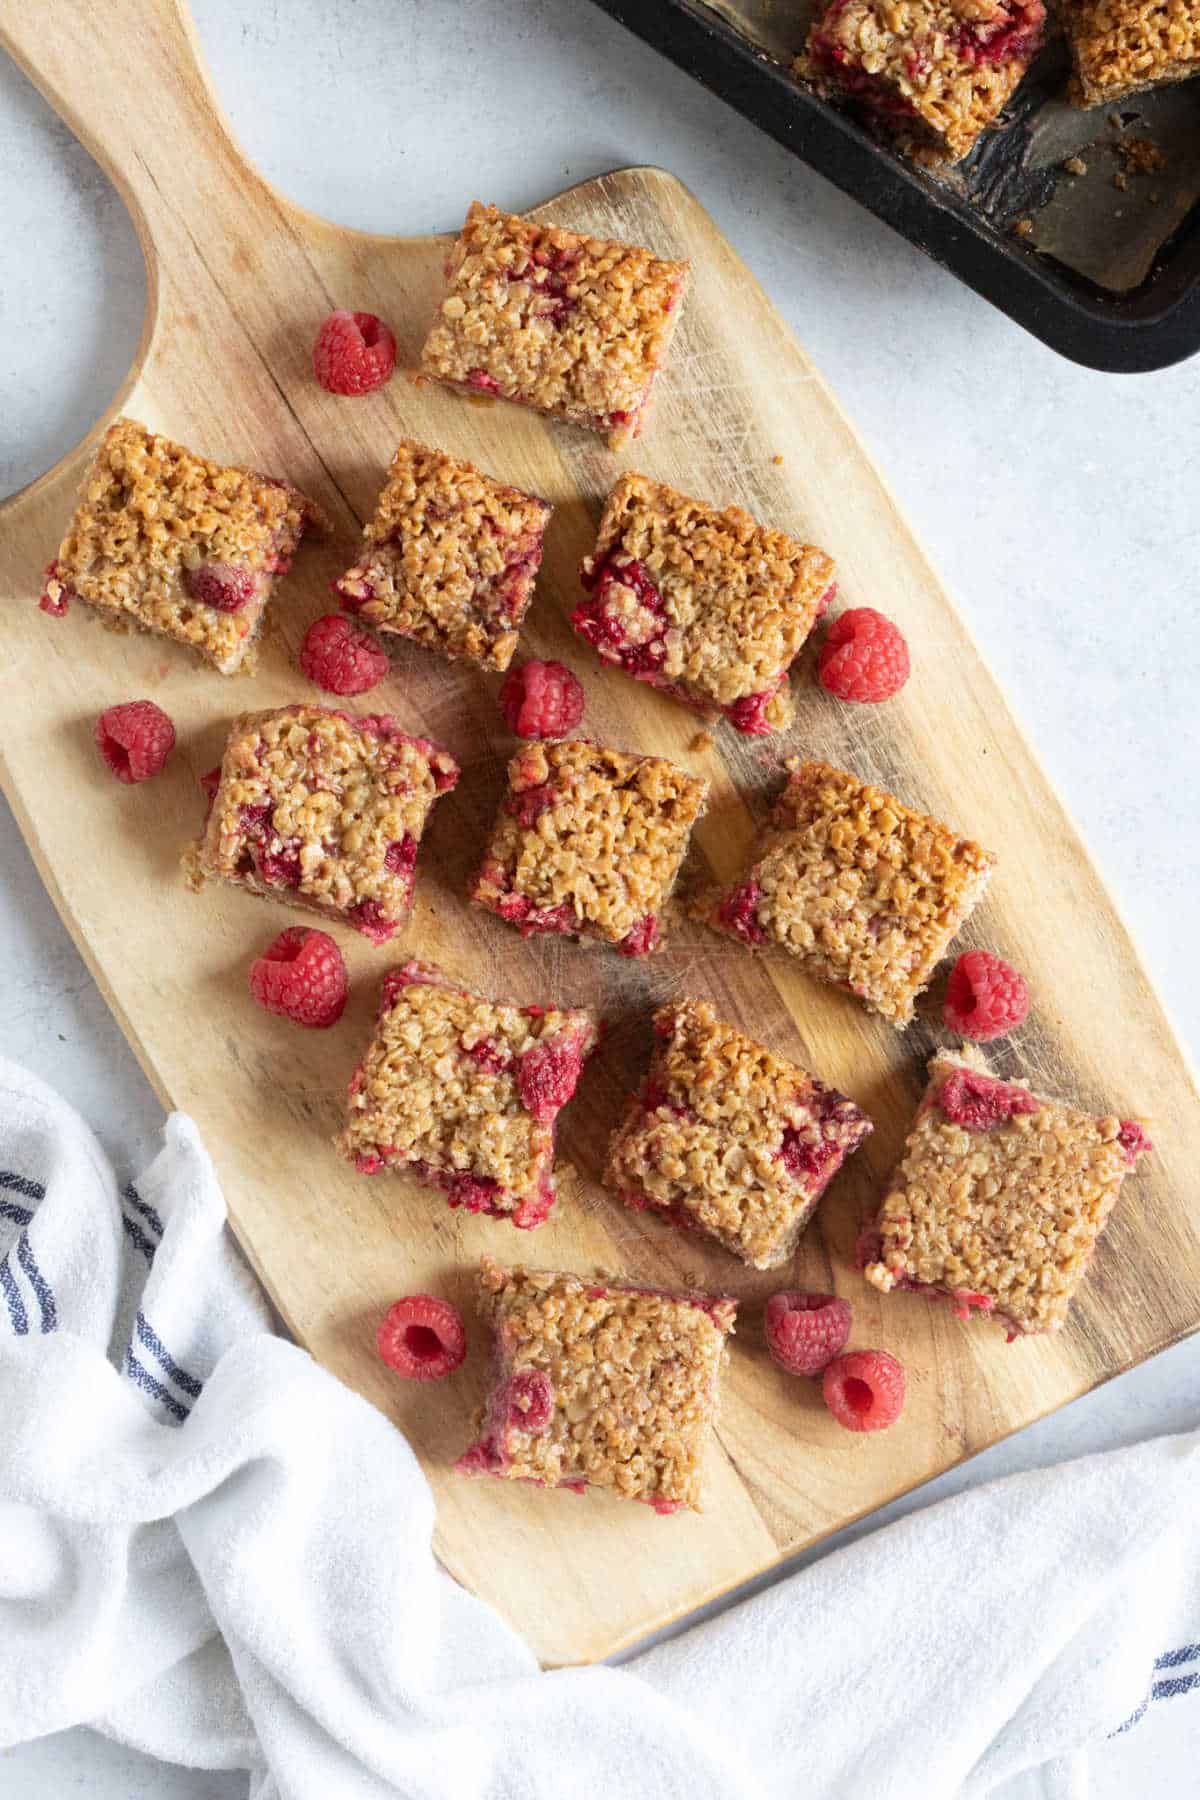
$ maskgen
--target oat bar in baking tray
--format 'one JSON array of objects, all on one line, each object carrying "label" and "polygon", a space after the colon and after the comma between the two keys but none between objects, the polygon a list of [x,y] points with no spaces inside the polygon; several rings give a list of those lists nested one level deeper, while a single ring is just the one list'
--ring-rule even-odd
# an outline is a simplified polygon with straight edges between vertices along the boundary
[{"label": "oat bar in baking tray", "polygon": [[[1200,89],[1186,82],[1141,92],[1098,114],[1065,102],[1072,64],[1066,40],[1052,34],[1008,103],[963,160],[948,167],[923,167],[888,137],[872,132],[844,101],[825,97],[792,69],[821,8],[817,0],[791,8],[763,0],[595,0],[603,10],[652,45],[1059,353],[1089,367],[1127,373],[1163,368],[1200,351],[1200,134],[1194,129]],[[1152,144],[1159,167],[1142,170],[1129,153],[1137,140]]]}]

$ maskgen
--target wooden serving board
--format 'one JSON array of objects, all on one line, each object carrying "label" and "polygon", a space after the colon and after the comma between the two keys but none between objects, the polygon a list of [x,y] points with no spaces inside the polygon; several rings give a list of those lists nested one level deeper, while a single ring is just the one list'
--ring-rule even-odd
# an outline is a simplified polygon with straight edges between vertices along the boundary
[{"label": "wooden serving board", "polygon": [[[34,609],[39,572],[58,545],[88,445],[0,511],[5,680],[3,782],[48,887],[164,1103],[190,1111],[215,1155],[239,1239],[299,1341],[393,1418],[418,1450],[438,1496],[438,1552],[454,1575],[498,1606],[552,1664],[600,1657],[1135,1364],[1200,1324],[1200,1110],[1188,1067],[1102,884],[958,617],[837,405],[759,288],[688,191],[661,170],[625,170],[568,191],[541,210],[555,220],[692,258],[695,279],[646,437],[619,457],[593,436],[397,377],[374,397],[341,400],[315,385],[308,355],[318,323],[335,304],[378,312],[397,330],[401,367],[413,365],[438,292],[442,239],[376,237],[328,225],[277,195],[246,165],[213,103],[187,22],[172,0],[45,0],[7,15],[13,53],[122,188],[147,255],[150,297],[142,346],[118,407],[214,457],[288,475],[337,521],[332,543],[305,548],[275,602],[259,675],[226,682],[155,639],[109,636],[76,609],[60,623]],[[348,563],[400,434],[435,443],[551,500],[556,508],[523,650],[563,658],[585,678],[589,726],[603,741],[663,753],[712,779],[711,809],[695,835],[697,872],[731,876],[788,754],[813,752],[891,787],[1000,853],[999,872],[965,939],[993,946],[1028,973],[1034,1014],[996,1062],[1087,1104],[1151,1117],[1159,1153],[1128,1187],[1066,1331],[1009,1348],[995,1327],[962,1324],[915,1296],[881,1297],[851,1271],[852,1243],[894,1160],[921,1087],[937,994],[903,1038],[846,997],[685,924],[649,965],[555,940],[528,942],[463,899],[498,800],[508,753],[489,678],[412,651],[366,703],[446,742],[465,766],[460,788],[439,805],[420,860],[417,908],[405,946],[497,994],[600,1006],[613,1029],[564,1119],[562,1200],[555,1219],[533,1239],[458,1212],[401,1178],[358,1179],[329,1149],[390,952],[336,927],[352,974],[353,1000],[336,1030],[306,1034],[260,1012],[246,996],[247,963],[288,918],[233,891],[187,892],[177,862],[203,811],[196,777],[217,761],[229,717],[313,694],[293,663],[306,624],[330,607],[328,581]],[[452,1477],[486,1373],[482,1331],[453,1381],[405,1387],[375,1359],[374,1327],[395,1295],[431,1288],[469,1308],[473,1268],[483,1250],[502,1257],[733,1291],[744,1300],[701,1517],[660,1518],[639,1506]],[[907,1364],[911,1391],[904,1421],[887,1435],[854,1439],[832,1423],[814,1386],[779,1374],[763,1350],[761,1299],[784,1284],[612,1203],[594,1180],[625,1092],[643,1071],[649,1008],[682,993],[697,995],[854,1096],[876,1120],[876,1134],[834,1185],[797,1256],[796,1285],[836,1288],[855,1303],[854,1345],[884,1344]],[[838,557],[842,604],[881,603],[906,629],[916,669],[901,698],[877,710],[836,705],[799,669],[797,724],[768,750],[721,728],[714,750],[693,751],[697,723],[682,709],[594,663],[566,623],[603,494],[629,466],[808,536]],[[90,745],[90,722],[108,703],[151,694],[173,715],[180,745],[163,777],[136,790],[114,784]]]}]

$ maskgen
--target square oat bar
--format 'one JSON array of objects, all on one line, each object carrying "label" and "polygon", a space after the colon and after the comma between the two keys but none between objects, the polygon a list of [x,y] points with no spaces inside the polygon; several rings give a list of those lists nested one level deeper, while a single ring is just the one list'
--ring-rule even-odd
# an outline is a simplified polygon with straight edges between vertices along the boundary
[{"label": "square oat bar", "polygon": [[1041,46],[1045,19],[1044,0],[832,0],[811,29],[806,54],[796,67],[834,95],[850,99],[869,121],[894,134],[907,134],[953,163],[964,157],[1008,102]]},{"label": "square oat bar", "polygon": [[1200,4],[1195,0],[1066,0],[1062,12],[1083,107],[1092,107],[1115,101],[1159,85],[1183,80],[1200,72]]},{"label": "square oat bar", "polygon": [[405,439],[397,449],[373,517],[365,528],[362,557],[334,584],[344,609],[360,616],[374,631],[412,639],[447,656],[498,670],[508,668],[532,595],[551,507],[547,502],[500,482],[444,452]]},{"label": "square oat bar", "polygon": [[508,765],[508,788],[472,898],[478,904],[519,927],[522,934],[561,933],[607,942],[627,956],[643,956],[661,946],[663,912],[685,852],[692,825],[703,809],[708,785],[662,758],[633,755],[582,741],[537,742],[521,750]]},{"label": "square oat bar", "polygon": [[620,1281],[588,1281],[569,1274],[507,1269],[485,1259],[480,1274],[481,1310],[495,1333],[495,1375],[479,1424],[480,1438],[455,1464],[459,1472],[584,1491],[589,1485],[644,1502],[663,1514],[700,1507],[703,1454],[717,1413],[719,1373],[737,1307],[733,1299],[696,1293],[669,1293]]},{"label": "square oat bar", "polygon": [[793,713],[786,687],[789,668],[833,595],[834,562],[822,551],[760,524],[741,508],[716,509],[633,472],[622,477],[607,498],[594,551],[583,561],[580,573],[589,597],[572,614],[572,625],[607,661],[713,718],[724,715],[739,731],[759,735],[785,726]]},{"label": "square oat bar", "polygon": [[700,913],[706,922],[753,950],[776,944],[794,956],[809,975],[848,988],[870,1008],[901,1029],[911,1020],[915,998],[926,986],[937,963],[979,899],[995,864],[995,856],[935,819],[910,808],[882,790],[821,762],[805,762],[792,774],[754,848],[748,868],[731,888],[705,903]]},{"label": "square oat bar", "polygon": [[411,960],[385,976],[376,1032],[350,1087],[348,1124],[336,1144],[361,1174],[398,1168],[447,1193],[450,1206],[507,1218],[519,1228],[532,1229],[547,1219],[556,1201],[553,1167],[556,1116],[574,1093],[584,1062],[598,1040],[595,1020],[587,1010],[557,1010],[493,1000],[459,985],[435,966]]},{"label": "square oat bar", "polygon": [[405,734],[387,715],[356,716],[309,704],[241,716],[234,724],[220,766],[205,783],[213,797],[201,842],[184,859],[193,887],[212,877],[264,896],[343,919],[375,943],[385,942],[406,922],[411,908],[417,852],[430,810],[441,794],[455,787],[460,771],[452,755],[428,740]]},{"label": "square oat bar", "polygon": [[1142,1125],[1113,1116],[1096,1117],[1032,1091],[1026,1083],[997,1081],[980,1053],[966,1045],[960,1054],[937,1053],[930,1062],[928,1087],[876,1220],[859,1241],[859,1260],[867,1280],[881,1290],[917,1289],[949,1301],[962,1319],[976,1309],[993,1314],[1014,1336],[1060,1329],[1126,1176],[1152,1147]]},{"label": "square oat bar", "polygon": [[591,237],[505,213],[475,201],[445,266],[448,286],[421,355],[423,372],[451,386],[501,397],[606,434],[611,447],[619,448],[640,434],[652,384],[668,352],[688,274],[688,262],[665,260],[638,246]]},{"label": "square oat bar", "polygon": [[50,614],[63,615],[71,600],[80,600],[111,626],[162,635],[190,648],[225,675],[247,667],[276,578],[286,573],[301,536],[310,525],[324,526],[319,510],[287,483],[246,469],[214,463],[124,417],[107,430],[82,486],[79,506],[47,576],[39,605]]},{"label": "square oat bar", "polygon": [[653,1212],[682,1228],[703,1230],[751,1266],[766,1270],[787,1261],[835,1172],[872,1130],[871,1120],[847,1097],[720,1020],[707,1002],[688,1000],[659,1008],[652,1023],[659,1041],[648,1076],[611,1143],[604,1179],[607,1187],[632,1208]]}]

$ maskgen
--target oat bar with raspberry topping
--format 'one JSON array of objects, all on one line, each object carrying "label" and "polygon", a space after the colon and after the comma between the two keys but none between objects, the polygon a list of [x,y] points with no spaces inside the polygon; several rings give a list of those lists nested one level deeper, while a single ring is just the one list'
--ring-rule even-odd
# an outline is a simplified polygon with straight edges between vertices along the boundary
[{"label": "oat bar with raspberry topping", "polygon": [[350,1084],[348,1122],[336,1145],[360,1173],[372,1175],[386,1169],[405,1170],[428,1185],[444,1190],[452,1207],[508,1219],[519,1228],[532,1229],[548,1218],[556,1199],[553,1171],[556,1115],[574,1094],[584,1062],[598,1041],[595,1017],[585,1009],[557,1010],[493,1000],[459,985],[436,966],[411,960],[385,976],[374,1037]]},{"label": "oat bar with raspberry topping", "polygon": [[643,956],[662,946],[664,910],[685,852],[692,825],[703,810],[708,784],[660,757],[636,756],[585,741],[536,742],[521,750],[508,765],[508,787],[473,894],[474,902],[516,925],[524,937],[538,932],[576,935],[610,944],[627,956]]},{"label": "oat bar with raspberry topping", "polygon": [[822,551],[760,524],[738,506],[719,510],[639,474],[624,475],[607,498],[594,551],[582,562],[580,574],[588,597],[571,616],[574,627],[606,660],[712,718],[724,715],[742,733],[761,734],[786,726],[793,712],[787,688],[788,670],[833,595],[834,562]]},{"label": "oat bar with raspberry topping", "polygon": [[1095,1116],[1032,1090],[1026,1082],[996,1080],[981,1053],[966,1045],[959,1054],[940,1052],[930,1061],[928,1086],[902,1157],[874,1223],[860,1238],[859,1259],[867,1280],[881,1290],[916,1289],[950,1302],[961,1319],[976,1310],[991,1314],[1014,1336],[1060,1330],[1126,1177],[1152,1146],[1141,1124],[1112,1115]]},{"label": "oat bar with raspberry topping", "polygon": [[666,358],[688,276],[689,263],[663,259],[638,246],[592,237],[507,214],[475,201],[446,261],[447,290],[422,352],[421,369],[441,382],[467,391],[498,396],[605,434],[611,447],[618,448],[639,436],[654,378]]},{"label": "oat bar with raspberry topping", "polygon": [[719,1019],[708,1002],[686,1000],[659,1008],[652,1023],[659,1042],[647,1079],[610,1144],[604,1184],[630,1207],[655,1213],[679,1227],[706,1232],[739,1258],[761,1270],[778,1266],[789,1258],[832,1177],[872,1130],[871,1120],[847,1097]]},{"label": "oat bar with raspberry topping", "polygon": [[494,1334],[494,1373],[488,1398],[476,1424],[481,1436],[454,1465],[461,1474],[490,1476],[579,1492],[590,1486],[648,1504],[661,1514],[700,1507],[704,1455],[718,1409],[720,1372],[737,1307],[733,1298],[691,1292],[672,1293],[619,1280],[587,1280],[572,1274],[507,1269],[485,1258],[480,1271],[480,1307]]},{"label": "oat bar with raspberry topping", "polygon": [[459,766],[448,752],[426,739],[406,735],[390,715],[354,715],[312,704],[244,715],[233,725],[215,783],[209,815],[201,841],[184,858],[194,888],[213,877],[259,895],[343,919],[375,943],[385,942],[406,922],[411,908],[418,847],[432,806],[459,780]]},{"label": "oat bar with raspberry topping", "polygon": [[945,161],[957,162],[971,150],[983,130],[999,116],[1041,46],[1045,16],[1044,0],[833,0],[811,28],[805,56],[797,62],[797,70],[837,96],[848,97],[871,121],[892,133],[909,135],[915,145],[933,147]]},{"label": "oat bar with raspberry topping", "polygon": [[980,898],[996,860],[990,852],[852,774],[815,761],[802,763],[791,775],[753,849],[748,865],[732,887],[700,903],[698,917],[752,950],[776,945],[793,955],[808,974],[850,990],[872,1010],[902,1029],[912,1017],[915,999],[926,986],[939,959]]},{"label": "oat bar with raspberry topping", "polygon": [[374,515],[365,528],[363,555],[334,585],[343,606],[380,634],[406,637],[454,658],[505,671],[512,659],[542,556],[544,532],[552,509],[547,502],[498,481],[442,451],[404,439],[396,451]]},{"label": "oat bar with raspberry topping", "polygon": [[224,675],[252,666],[252,652],[276,578],[286,573],[301,537],[309,526],[325,527],[319,509],[287,483],[246,469],[219,465],[126,418],[119,418],[106,432],[82,484],[79,506],[47,576],[39,605],[50,614],[65,614],[72,599],[86,604],[110,627],[158,634],[189,647]]},{"label": "oat bar with raspberry topping", "polygon": [[1115,101],[1157,86],[1186,79],[1200,72],[1200,7],[1195,0],[1071,0],[1061,9],[1079,90],[1071,95],[1086,108]]}]

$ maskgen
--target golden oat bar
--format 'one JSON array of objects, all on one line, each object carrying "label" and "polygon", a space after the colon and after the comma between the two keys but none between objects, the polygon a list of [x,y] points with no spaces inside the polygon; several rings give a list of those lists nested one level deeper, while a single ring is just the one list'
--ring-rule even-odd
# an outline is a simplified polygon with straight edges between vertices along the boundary
[{"label": "golden oat bar", "polygon": [[1045,15],[1043,0],[835,0],[815,22],[798,69],[834,94],[850,99],[870,121],[893,133],[906,133],[938,150],[951,162],[963,158],[1006,105],[1041,46]]},{"label": "golden oat bar", "polygon": [[79,506],[47,576],[39,605],[47,613],[62,615],[74,599],[90,607],[109,625],[161,635],[190,648],[223,674],[247,667],[276,580],[287,572],[300,538],[310,525],[324,526],[319,509],[285,482],[246,469],[214,463],[125,417],[108,428],[82,486]]},{"label": "golden oat bar", "polygon": [[741,1259],[760,1270],[778,1266],[789,1258],[832,1177],[872,1130],[872,1122],[850,1099],[720,1020],[707,1002],[687,1000],[659,1008],[652,1023],[659,1042],[648,1076],[610,1145],[604,1184],[630,1207],[651,1212],[682,1228],[704,1231]]},{"label": "golden oat bar", "polygon": [[692,825],[703,809],[708,785],[662,758],[634,755],[582,741],[536,742],[521,750],[509,764],[507,790],[472,897],[476,903],[518,927],[523,936],[539,933],[578,935],[610,944],[627,957],[643,956],[662,946],[664,910],[685,852]]},{"label": "golden oat bar", "polygon": [[791,953],[811,976],[849,989],[871,1009],[902,1029],[942,955],[980,898],[996,861],[992,854],[935,819],[906,806],[887,792],[821,762],[805,762],[792,774],[754,848],[748,867],[732,887],[704,903],[699,914],[707,923],[754,951],[775,945]]},{"label": "golden oat bar", "polygon": [[418,847],[432,806],[459,780],[459,766],[448,752],[426,739],[409,736],[387,715],[360,716],[312,705],[300,705],[242,716],[233,725],[219,770],[206,780],[213,798],[201,842],[184,858],[194,888],[213,877],[262,896],[343,919],[375,943],[387,942],[406,921],[411,908]]},{"label": "golden oat bar", "polygon": [[454,387],[504,398],[605,434],[611,447],[619,448],[640,435],[652,384],[668,353],[688,275],[689,263],[661,259],[644,248],[528,221],[474,201],[446,263],[447,289],[421,355],[423,372]]},{"label": "golden oat bar", "polygon": [[916,1289],[950,1302],[960,1318],[976,1310],[992,1314],[1014,1336],[1060,1329],[1126,1177],[1152,1146],[1141,1124],[1112,1115],[1095,1116],[1033,1091],[1025,1081],[997,1081],[980,1052],[966,1045],[960,1054],[937,1053],[930,1062],[928,1086],[900,1162],[874,1223],[860,1238],[858,1259],[868,1281],[881,1290]]},{"label": "golden oat bar", "polygon": [[493,1000],[459,985],[434,965],[413,960],[385,976],[374,1038],[350,1085],[348,1122],[336,1145],[363,1175],[397,1168],[446,1193],[450,1206],[508,1219],[520,1229],[534,1229],[549,1216],[556,1198],[553,1170],[556,1115],[574,1094],[584,1063],[597,1041],[597,1022],[587,1010],[557,1010]]},{"label": "golden oat bar", "polygon": [[580,574],[588,596],[571,617],[575,629],[606,660],[712,718],[724,716],[743,733],[763,734],[787,725],[793,713],[786,682],[791,665],[834,593],[834,563],[823,551],[761,525],[740,508],[717,509],[632,472],[621,479],[607,498],[594,551],[582,562]]},{"label": "golden oat bar", "polygon": [[704,1452],[717,1415],[719,1374],[737,1309],[734,1299],[698,1293],[672,1293],[619,1281],[589,1281],[570,1274],[507,1269],[485,1258],[480,1273],[480,1309],[494,1332],[495,1360],[491,1391],[476,1424],[481,1436],[455,1464],[459,1472],[582,1491],[591,1486],[646,1503],[662,1514],[700,1507]]},{"label": "golden oat bar", "polygon": [[1156,86],[1183,80],[1200,72],[1200,0],[1065,0],[1062,11],[1083,107],[1091,107],[1114,101]]},{"label": "golden oat bar", "polygon": [[365,528],[362,557],[335,585],[343,607],[381,634],[409,638],[449,657],[504,671],[509,666],[532,596],[551,508],[547,502],[500,482],[444,452],[405,439],[397,448],[373,517]]}]

